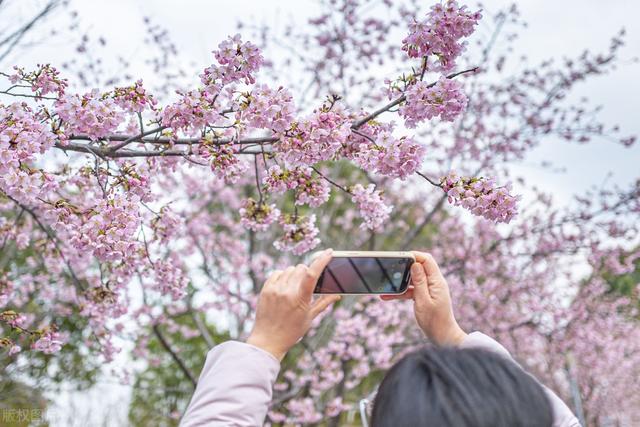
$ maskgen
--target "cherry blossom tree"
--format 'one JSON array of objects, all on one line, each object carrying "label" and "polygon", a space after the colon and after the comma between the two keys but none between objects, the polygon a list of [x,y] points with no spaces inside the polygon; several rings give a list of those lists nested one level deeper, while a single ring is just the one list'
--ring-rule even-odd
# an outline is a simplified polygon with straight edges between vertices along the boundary
[{"label": "cherry blossom tree", "polygon": [[[640,180],[629,188],[597,188],[563,208],[529,182],[511,181],[509,166],[552,135],[579,144],[601,137],[631,147],[635,139],[600,121],[588,101],[578,104],[565,101],[578,82],[608,72],[616,63],[624,34],[615,35],[607,52],[582,54],[576,58],[521,67],[517,73],[509,71],[511,33],[522,25],[516,7],[491,17],[454,1],[439,2],[425,10],[414,2],[327,0],[321,13],[301,32],[293,26],[279,33],[267,26],[240,26],[244,35],[232,35],[214,48],[211,65],[200,71],[198,83],[169,94],[151,89],[140,78],[87,91],[72,91],[73,83],[53,64],[5,70],[0,119],[0,361],[11,370],[41,354],[54,359],[71,347],[96,357],[106,367],[121,350],[146,363],[147,370],[118,372],[124,381],[135,375],[136,388],[153,381],[177,388],[158,423],[171,424],[184,408],[208,348],[225,339],[243,339],[248,332],[260,286],[268,272],[322,246],[355,249],[428,249],[439,260],[451,285],[462,328],[482,330],[498,338],[529,369],[573,405],[576,386],[588,425],[638,419],[640,358],[637,305],[629,297],[610,292],[605,276],[631,274],[640,255],[637,246]],[[384,371],[403,354],[425,342],[414,323],[411,305],[382,303],[375,297],[347,298],[317,322],[309,335],[284,359],[267,422],[271,424],[337,425],[353,418],[358,400],[372,392]],[[480,20],[489,20],[492,34],[469,45]],[[285,84],[279,77],[284,66],[299,70],[301,80]],[[268,60],[267,53],[279,47],[290,54],[285,65]],[[590,274],[576,277],[575,263],[589,264]],[[525,205],[518,192],[526,189],[536,196]],[[167,58],[154,65],[172,76]],[[390,70],[385,77],[372,70],[371,64]],[[149,415],[136,409],[134,398],[132,418]],[[159,34],[156,42],[171,52]],[[252,34],[262,47],[245,39]],[[163,33],[150,25],[151,34]]]}]

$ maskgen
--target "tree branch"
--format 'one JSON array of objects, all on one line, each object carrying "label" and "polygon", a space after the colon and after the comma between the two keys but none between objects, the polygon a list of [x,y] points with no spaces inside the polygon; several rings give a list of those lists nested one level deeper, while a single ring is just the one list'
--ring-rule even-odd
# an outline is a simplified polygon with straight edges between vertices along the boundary
[{"label": "tree branch", "polygon": [[45,6],[40,13],[35,16],[28,22],[0,41],[0,46],[4,45],[8,43],[9,45],[6,49],[0,56],[0,61],[4,60],[5,58],[28,32],[33,28],[36,23],[48,14],[58,5],[59,1],[57,0],[50,0]]},{"label": "tree branch", "polygon": [[158,325],[154,324],[152,328],[154,332],[161,344],[167,352],[169,352],[172,358],[192,384],[193,388],[195,388],[197,384],[197,380],[193,374],[188,368],[183,361],[173,349],[164,336],[161,332]]},{"label": "tree branch", "polygon": [[[100,139],[106,141],[122,141],[122,142],[106,149],[93,149],[94,154],[106,157],[116,158],[121,157],[147,157],[170,156],[185,156],[186,152],[173,150],[159,151],[153,151],[133,150],[119,151],[124,147],[133,142],[138,142],[144,144],[161,144],[170,146],[177,145],[192,145],[201,143],[203,138],[189,138],[147,137],[162,131],[166,127],[160,126],[151,130],[133,136],[129,135],[110,135]],[[273,136],[253,137],[240,139],[232,138],[222,138],[214,140],[212,144],[221,145],[231,144],[246,145],[259,145],[262,149],[264,144],[268,144],[278,142],[280,138]],[[406,100],[405,96],[403,95],[364,117],[352,123],[351,128],[354,132],[362,136],[368,137],[357,131],[364,124]],[[56,142],[55,147],[65,151],[90,152],[85,144],[74,144],[73,141],[94,141],[87,135],[74,135],[70,137],[70,143],[65,145]],[[446,78],[453,78],[462,74],[475,72],[479,67],[474,67],[469,69],[450,74]],[[235,154],[246,154],[255,155],[260,153],[252,151],[239,151]],[[432,82],[428,87],[434,86],[437,82]]]},{"label": "tree branch", "polygon": [[415,240],[426,226],[430,223],[434,216],[442,207],[444,202],[447,198],[447,194],[443,194],[439,199],[435,206],[432,209],[426,216],[422,222],[417,227],[413,228],[411,234],[407,238],[404,243],[403,247],[409,247]]},{"label": "tree branch", "polygon": [[[56,142],[55,147],[63,151],[69,151],[94,154],[104,158],[121,158],[144,157],[169,157],[176,156],[183,157],[191,155],[188,151],[176,150],[153,151],[135,150],[124,150],[113,152],[108,149],[100,149],[84,144],[75,144],[71,143],[64,145]],[[239,151],[234,154],[243,155],[261,155],[263,151]],[[270,152],[265,152],[266,154],[270,154]]]},{"label": "tree branch", "polygon": [[57,236],[42,223],[36,213],[30,208],[22,204],[16,200],[12,197],[5,193],[5,196],[16,204],[30,215],[41,229],[44,231],[47,236],[53,243],[62,260],[63,260],[67,268],[69,273],[73,280],[75,284],[79,289],[84,290],[84,287],[76,275],[70,264],[66,258],[58,243]]},{"label": "tree branch", "polygon": [[[406,100],[404,93],[403,95],[371,113],[363,118],[358,120],[353,123],[351,129],[356,129],[356,130],[362,126],[369,121],[375,118],[381,114],[387,111]],[[451,79],[463,74],[476,72],[480,67],[474,67],[469,69],[468,69],[447,75],[446,78]],[[438,82],[433,82],[426,87],[432,87]]]}]

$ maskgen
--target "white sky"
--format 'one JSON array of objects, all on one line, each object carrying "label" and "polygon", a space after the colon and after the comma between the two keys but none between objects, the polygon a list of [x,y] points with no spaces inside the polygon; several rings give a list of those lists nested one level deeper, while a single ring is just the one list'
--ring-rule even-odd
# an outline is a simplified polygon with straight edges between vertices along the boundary
[{"label": "white sky", "polygon": [[[600,117],[608,124],[619,123],[624,134],[640,134],[640,66],[631,59],[640,53],[640,25],[636,22],[640,11],[640,2],[617,0],[602,1],[592,0],[526,0],[518,2],[523,17],[529,24],[514,47],[519,51],[528,55],[532,63],[551,57],[574,56],[586,47],[604,51],[608,47],[610,38],[623,26],[627,29],[626,46],[622,49],[623,65],[610,74],[592,79],[578,86],[576,96],[588,96],[593,102],[604,106]],[[112,0],[108,1],[84,0],[75,2],[81,17],[82,26],[97,35],[104,35],[109,43],[109,51],[134,59],[143,53],[145,33],[141,18],[148,16],[169,29],[172,37],[186,61],[195,63],[194,72],[198,72],[211,61],[211,50],[228,35],[236,32],[236,21],[254,16],[257,22],[279,23],[283,16],[291,15],[304,25],[306,17],[317,11],[317,5],[307,0],[260,1],[238,0]],[[541,188],[552,192],[557,201],[568,200],[570,196],[602,182],[610,171],[614,174],[610,182],[629,183],[640,175],[640,144],[629,150],[606,141],[596,141],[586,146],[550,141],[534,151],[524,163],[513,167],[513,171],[537,182]],[[46,42],[29,51],[28,55],[16,55],[12,62],[26,66],[39,62],[62,63],[71,55],[68,39],[62,37],[53,43]],[[127,391],[114,388],[107,392],[103,389],[85,396],[91,403],[84,407],[94,412],[95,420],[102,419],[100,408],[113,408],[111,403],[126,399]],[[558,174],[532,166],[542,160],[554,160],[557,167],[565,167],[567,172]],[[485,1],[487,15],[510,3],[502,0]],[[126,418],[126,405],[120,405],[122,413],[114,417],[112,425],[120,425]],[[65,407],[78,397],[61,393],[61,407]],[[63,420],[58,425],[68,425],[69,420]],[[135,75],[147,79],[153,76]]]}]

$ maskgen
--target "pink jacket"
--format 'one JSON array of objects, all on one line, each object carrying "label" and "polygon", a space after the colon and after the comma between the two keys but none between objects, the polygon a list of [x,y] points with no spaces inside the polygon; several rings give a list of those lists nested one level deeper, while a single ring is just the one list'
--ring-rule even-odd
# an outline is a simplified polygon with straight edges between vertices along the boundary
[{"label": "pink jacket", "polygon": [[[263,425],[272,395],[272,388],[280,368],[279,361],[269,353],[246,343],[230,341],[217,346],[209,352],[192,399],[181,421],[181,427],[204,426],[249,426],[253,427]],[[579,422],[564,402],[550,390],[545,387],[552,406],[554,417],[553,427],[580,427]],[[472,332],[460,346],[466,348],[481,348],[496,352],[510,359],[510,355],[504,347],[494,340],[479,332]]]}]

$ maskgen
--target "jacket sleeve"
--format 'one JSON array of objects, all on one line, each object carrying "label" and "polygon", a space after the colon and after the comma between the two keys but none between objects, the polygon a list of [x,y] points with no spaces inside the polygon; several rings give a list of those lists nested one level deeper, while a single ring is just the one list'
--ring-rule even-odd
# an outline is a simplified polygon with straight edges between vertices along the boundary
[{"label": "jacket sleeve", "polygon": [[[553,427],[580,427],[579,421],[573,414],[567,405],[550,389],[542,385],[547,395],[552,407],[553,415]],[[508,351],[499,343],[486,335],[479,332],[473,332],[467,336],[460,346],[462,348],[480,348],[495,352],[515,362]]]},{"label": "jacket sleeve", "polygon": [[180,423],[181,427],[204,426],[249,426],[254,427],[263,425],[272,395],[272,388],[280,368],[280,363],[274,356],[252,345],[235,341],[229,341],[218,345],[209,352],[190,403]]}]

